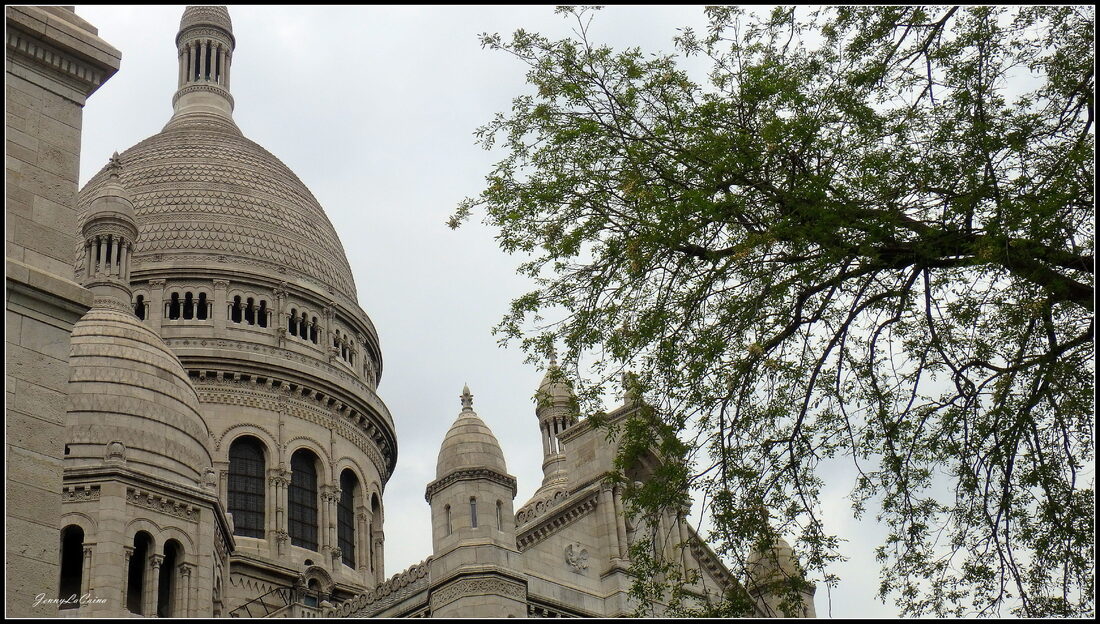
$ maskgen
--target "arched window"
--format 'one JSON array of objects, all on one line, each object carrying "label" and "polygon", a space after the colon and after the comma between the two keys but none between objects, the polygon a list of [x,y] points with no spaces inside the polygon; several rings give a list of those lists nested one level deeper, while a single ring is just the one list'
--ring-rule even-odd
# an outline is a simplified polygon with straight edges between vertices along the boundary
[{"label": "arched window", "polygon": [[229,452],[228,503],[228,511],[233,515],[235,535],[258,538],[264,538],[265,478],[265,464],[263,447],[259,440],[248,435],[234,441]]},{"label": "arched window", "polygon": [[[61,562],[59,592],[58,597],[63,600],[75,596],[79,597],[82,589],[84,531],[80,526],[70,525],[61,530]],[[79,601],[61,602],[60,609],[79,608]]]},{"label": "arched window", "polygon": [[297,313],[296,309],[292,308],[288,320],[288,333],[292,336],[298,336],[298,322]]},{"label": "arched window", "polygon": [[355,564],[355,528],[354,503],[358,488],[358,481],[351,469],[346,469],[341,473],[340,482],[341,493],[338,508],[338,545],[341,550],[343,563],[354,568]]},{"label": "arched window", "polygon": [[314,344],[318,343],[317,317],[313,316],[310,328],[309,335],[310,339]]},{"label": "arched window", "polygon": [[288,492],[289,514],[288,527],[292,544],[315,551],[318,549],[317,539],[318,527],[317,479],[316,456],[310,451],[304,449],[294,452],[291,462],[292,476]]},{"label": "arched window", "polygon": [[178,572],[177,568],[182,559],[182,547],[177,540],[169,540],[164,546],[164,556],[159,575],[157,592],[157,607],[156,611],[157,617],[164,618],[182,615],[174,612],[178,582]]},{"label": "arched window", "polygon": [[181,304],[179,294],[178,292],[172,292],[169,304],[168,317],[171,320],[175,320],[180,318],[181,308]]},{"label": "arched window", "polygon": [[503,521],[503,503],[499,499],[496,503],[496,512],[497,526],[498,530],[504,530]]},{"label": "arched window", "polygon": [[138,295],[136,299],[134,310],[135,314],[139,320],[145,320],[146,316],[146,304],[144,300],[144,295]]},{"label": "arched window", "polygon": [[140,531],[134,537],[134,549],[130,558],[128,574],[126,604],[129,611],[139,615],[143,615],[143,603],[146,567],[148,567],[148,560],[152,550],[152,537],[144,531]]},{"label": "arched window", "polygon": [[452,532],[451,507],[449,504],[445,506],[445,519],[446,535],[450,535]]},{"label": "arched window", "polygon": [[249,325],[255,325],[255,310],[253,298],[249,297],[246,304],[244,311],[244,318],[245,322]]},{"label": "arched window", "polygon": [[257,313],[257,321],[259,326],[265,328],[268,326],[268,311],[266,308],[266,301],[261,299]]},{"label": "arched window", "polygon": [[195,316],[197,320],[206,320],[208,317],[208,303],[206,293],[200,293],[198,296],[198,301]]},{"label": "arched window", "polygon": [[186,291],[183,304],[183,318],[190,321],[194,316],[194,305],[193,294]]},{"label": "arched window", "polygon": [[368,551],[370,562],[370,572],[375,573],[377,568],[376,578],[381,575],[381,562],[378,561],[380,554],[376,548],[377,544],[376,537],[380,531],[380,527],[382,523],[380,503],[377,494],[372,494],[371,499],[371,521],[368,536]]},{"label": "arched window", "polygon": [[240,296],[235,296],[231,311],[230,320],[235,323],[240,323],[242,319],[242,304]]},{"label": "arched window", "polygon": [[304,340],[306,340],[308,336],[308,327],[309,321],[307,313],[304,310],[301,315],[300,322],[300,337]]},{"label": "arched window", "polygon": [[478,528],[477,515],[477,505],[475,497],[470,497],[470,508],[471,528]]}]

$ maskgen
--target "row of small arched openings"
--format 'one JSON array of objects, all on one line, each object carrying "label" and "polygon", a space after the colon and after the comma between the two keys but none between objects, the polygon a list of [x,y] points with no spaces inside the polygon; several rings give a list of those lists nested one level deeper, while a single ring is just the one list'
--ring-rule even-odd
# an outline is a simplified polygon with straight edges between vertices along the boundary
[{"label": "row of small arched openings", "polygon": [[[154,558],[157,554],[155,541],[149,532],[141,530],[135,533],[126,571],[127,576],[125,601],[126,609],[133,614],[150,617],[183,617],[188,615],[182,605],[186,604],[186,588],[181,585],[182,568],[185,563],[185,552],[181,543],[174,539],[167,539],[160,554],[159,571],[155,588],[150,575]],[[83,577],[90,569],[85,560],[91,553],[85,549],[86,538],[83,527],[72,523],[61,530],[60,574],[58,594],[60,609],[79,608],[84,585],[89,579]]]},{"label": "row of small arched openings", "polygon": [[[227,510],[233,515],[235,535],[264,539],[267,522],[266,513],[266,499],[267,447],[257,438],[247,434],[234,440],[230,447],[227,496]],[[300,448],[291,455],[291,477],[287,495],[287,529],[292,545],[315,551],[319,551],[319,475],[323,473],[323,467],[317,455],[307,448]],[[365,492],[358,477],[351,468],[345,468],[339,475],[340,498],[337,504],[337,540],[343,563],[351,567],[356,568],[356,542],[367,545],[367,567],[374,572],[377,553],[373,552],[373,538],[381,532],[381,504],[377,493],[371,493],[369,503],[371,514],[366,535],[359,535],[355,515],[357,506],[366,505]]]}]

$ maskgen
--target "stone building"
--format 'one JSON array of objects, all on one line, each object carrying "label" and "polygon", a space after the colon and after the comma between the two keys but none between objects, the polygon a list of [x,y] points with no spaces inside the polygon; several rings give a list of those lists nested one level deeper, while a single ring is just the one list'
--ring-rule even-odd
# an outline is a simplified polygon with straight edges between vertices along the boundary
[{"label": "stone building", "polygon": [[[237,42],[226,7],[187,6],[175,42],[178,58],[174,113],[160,132],[117,155],[79,192],[40,203],[37,195],[8,196],[8,217],[54,216],[49,258],[18,230],[8,243],[8,316],[23,327],[8,334],[9,364],[18,369],[8,395],[9,459],[30,456],[24,471],[9,471],[8,579],[48,579],[53,608],[68,616],[584,617],[630,614],[629,547],[647,534],[695,580],[691,593],[697,601],[718,595],[739,584],[685,521],[684,510],[668,510],[654,527],[633,521],[623,507],[620,491],[606,480],[617,445],[574,413],[575,398],[552,361],[539,389],[535,421],[542,438],[544,481],[530,500],[515,508],[516,483],[494,434],[474,410],[472,392],[464,388],[459,413],[438,451],[436,479],[425,486],[432,522],[432,553],[421,563],[388,579],[384,574],[384,489],[397,461],[395,422],[376,392],[383,368],[377,333],[357,301],[354,279],[338,236],[313,195],[280,160],[244,136],[233,120],[232,67]],[[118,66],[119,55],[67,8],[8,9],[9,80],[20,62],[19,37],[32,33],[30,17],[81,25],[81,36],[95,48],[79,53],[100,63],[76,105]],[[21,129],[9,143],[9,182],[35,179],[30,164],[43,162],[49,146],[31,141]],[[799,574],[788,546],[781,546],[756,558],[761,580]],[[613,422],[628,418],[641,404],[635,396],[607,416]],[[11,511],[12,492],[21,501],[39,495],[41,507]],[[71,154],[79,151],[79,108],[74,129],[65,134]],[[8,614],[31,614],[20,605],[9,584]],[[766,591],[757,596],[762,614],[770,613],[776,602]],[[805,589],[803,613],[813,615],[813,587]],[[22,406],[33,400],[50,403],[57,414]],[[26,97],[9,84],[8,106]],[[75,163],[61,180],[75,190]],[[31,101],[17,111],[52,108]],[[71,595],[92,595],[94,601],[64,601]],[[646,467],[628,478],[644,481]],[[36,362],[23,352],[38,349]]]}]

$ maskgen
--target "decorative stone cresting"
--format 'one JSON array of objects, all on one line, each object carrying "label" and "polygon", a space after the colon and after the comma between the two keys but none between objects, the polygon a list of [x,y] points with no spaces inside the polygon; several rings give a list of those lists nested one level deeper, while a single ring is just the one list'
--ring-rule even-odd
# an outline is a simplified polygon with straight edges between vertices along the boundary
[{"label": "decorative stone cresting", "polygon": [[369,617],[405,598],[427,588],[431,557],[395,575],[380,585],[371,590],[345,601],[337,607],[324,610],[323,617]]}]

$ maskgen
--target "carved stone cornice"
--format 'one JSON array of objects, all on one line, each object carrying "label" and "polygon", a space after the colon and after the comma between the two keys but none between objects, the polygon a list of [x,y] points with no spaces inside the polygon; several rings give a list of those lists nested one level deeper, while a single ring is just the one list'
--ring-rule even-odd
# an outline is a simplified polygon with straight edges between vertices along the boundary
[{"label": "carved stone cornice", "polygon": [[128,487],[126,491],[127,503],[140,507],[174,516],[192,522],[198,522],[200,513],[198,507],[160,495]]},{"label": "carved stone cornice", "polygon": [[173,107],[182,96],[189,93],[202,91],[214,93],[224,98],[229,102],[230,108],[234,107],[234,100],[231,94],[223,87],[215,83],[190,83],[180,88],[173,97],[172,101]]},{"label": "carved stone cornice", "polygon": [[432,591],[430,598],[431,607],[433,611],[449,603],[466,596],[498,595],[522,602],[526,602],[527,596],[527,589],[522,583],[497,576],[473,576],[469,577],[460,577],[438,589]]},{"label": "carved stone cornice", "polygon": [[67,487],[63,487],[62,498],[62,503],[73,503],[91,501],[96,501],[100,499],[100,485],[92,485],[87,487],[83,486]]},{"label": "carved stone cornice", "polygon": [[87,96],[94,92],[110,77],[118,70],[117,66],[102,65],[89,62],[84,56],[79,56],[43,41],[40,37],[21,30],[19,20],[14,20],[8,17],[6,32],[8,59],[22,65],[33,68],[37,71],[54,77],[63,84],[80,92]]},{"label": "carved stone cornice", "polygon": [[517,545],[522,552],[527,549],[591,512],[596,508],[599,494],[598,487],[590,491],[581,493],[572,501],[566,504],[532,524],[522,532],[517,535]]},{"label": "carved stone cornice", "polygon": [[517,490],[517,483],[515,477],[501,473],[495,470],[487,468],[469,468],[455,471],[429,484],[426,488],[425,499],[430,503],[432,498],[435,494],[456,482],[474,480],[488,480],[509,488],[514,498]]}]

